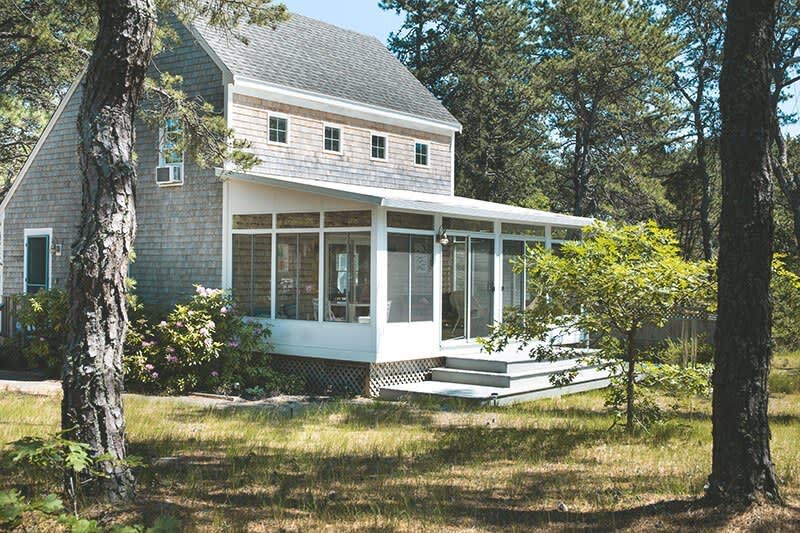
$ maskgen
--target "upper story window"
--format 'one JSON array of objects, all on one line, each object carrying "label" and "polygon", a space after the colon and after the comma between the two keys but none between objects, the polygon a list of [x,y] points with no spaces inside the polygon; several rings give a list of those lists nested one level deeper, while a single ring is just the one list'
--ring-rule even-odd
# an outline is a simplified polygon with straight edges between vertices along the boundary
[{"label": "upper story window", "polygon": [[167,118],[159,133],[159,160],[158,167],[156,171],[156,180],[159,185],[178,185],[183,183],[183,172],[184,154],[182,149],[183,141],[183,130],[181,122],[175,118]]},{"label": "upper story window", "polygon": [[334,126],[326,126],[324,128],[324,151],[330,152],[341,153],[341,128]]},{"label": "upper story window", "polygon": [[385,135],[375,134],[371,134],[371,159],[386,160],[387,158],[387,138]]},{"label": "upper story window", "polygon": [[429,160],[429,144],[421,142],[415,142],[415,164],[422,166],[428,166]]},{"label": "upper story window", "polygon": [[270,113],[268,121],[268,138],[270,143],[288,144],[288,137],[289,121],[287,117],[279,115],[271,114]]}]

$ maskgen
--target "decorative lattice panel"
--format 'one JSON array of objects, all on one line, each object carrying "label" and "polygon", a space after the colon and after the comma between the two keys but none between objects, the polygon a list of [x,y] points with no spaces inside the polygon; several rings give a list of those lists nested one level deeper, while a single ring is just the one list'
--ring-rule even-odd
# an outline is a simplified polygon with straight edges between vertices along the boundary
[{"label": "decorative lattice panel", "polygon": [[444,366],[445,357],[436,357],[423,359],[371,364],[369,372],[368,394],[373,397],[378,396],[382,387],[412,383],[423,381],[427,379],[430,373],[431,368]]},{"label": "decorative lattice panel", "polygon": [[279,355],[273,355],[273,363],[278,370],[284,373],[302,377],[305,381],[307,392],[322,394],[364,394],[369,367],[366,363],[349,363],[320,359]]}]

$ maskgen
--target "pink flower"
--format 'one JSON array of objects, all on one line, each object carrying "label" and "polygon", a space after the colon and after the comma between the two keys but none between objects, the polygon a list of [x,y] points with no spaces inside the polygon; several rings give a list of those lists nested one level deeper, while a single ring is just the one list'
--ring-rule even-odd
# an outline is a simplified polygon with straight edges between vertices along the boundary
[{"label": "pink flower", "polygon": [[153,379],[158,379],[159,375],[157,372],[152,372],[152,374],[151,375]]},{"label": "pink flower", "polygon": [[199,330],[199,333],[204,336],[208,336],[209,332],[207,328],[205,327],[204,327]]},{"label": "pink flower", "polygon": [[149,371],[155,370],[153,365],[148,363],[148,364],[145,365],[145,369]]},{"label": "pink flower", "polygon": [[235,349],[239,347],[239,343],[236,341],[230,341],[229,343],[228,341],[228,346]]},{"label": "pink flower", "polygon": [[204,341],[205,346],[208,348],[209,348],[212,346],[213,342],[214,341],[210,338],[206,338]]},{"label": "pink flower", "polygon": [[175,348],[170,346],[171,347],[167,347],[166,350],[169,353],[175,353]]},{"label": "pink flower", "polygon": [[166,358],[167,361],[171,363],[174,363],[178,361],[178,359],[176,356],[172,355],[168,355]]},{"label": "pink flower", "polygon": [[228,310],[229,309],[225,306],[222,306],[220,309],[220,313],[224,315],[225,314],[227,314]]},{"label": "pink flower", "polygon": [[215,329],[215,322],[211,320],[210,320],[206,323],[206,327],[210,330]]},{"label": "pink flower", "polygon": [[210,375],[215,378],[219,376],[219,374],[216,370],[212,370],[214,371],[211,371]]},{"label": "pink flower", "polygon": [[181,328],[185,327],[184,326],[184,323],[182,321],[178,321],[177,323],[176,321],[176,327]]},{"label": "pink flower", "polygon": [[165,327],[167,326],[167,322],[163,320],[159,323],[160,328],[161,327]]}]

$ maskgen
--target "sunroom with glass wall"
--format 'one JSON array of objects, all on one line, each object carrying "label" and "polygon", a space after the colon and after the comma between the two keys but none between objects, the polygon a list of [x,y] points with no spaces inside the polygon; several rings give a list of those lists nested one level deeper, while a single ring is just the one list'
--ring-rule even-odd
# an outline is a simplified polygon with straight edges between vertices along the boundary
[{"label": "sunroom with glass wall", "polygon": [[575,238],[590,220],[454,197],[371,188],[261,179],[230,179],[225,182],[227,202],[223,280],[247,315],[270,325],[275,352],[280,354],[361,362],[384,362],[437,356],[450,350],[476,346],[476,338],[487,335],[492,324],[501,320],[508,309],[526,307],[533,296],[523,270],[514,271],[513,262],[524,259],[526,247],[537,246],[557,249],[563,241]]}]

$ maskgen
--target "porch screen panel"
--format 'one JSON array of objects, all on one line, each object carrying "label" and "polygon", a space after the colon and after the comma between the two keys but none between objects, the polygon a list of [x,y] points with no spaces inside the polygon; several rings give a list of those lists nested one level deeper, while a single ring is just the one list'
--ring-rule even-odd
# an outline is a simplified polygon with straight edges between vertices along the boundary
[{"label": "porch screen panel", "polygon": [[242,307],[246,315],[256,317],[270,317],[271,277],[271,254],[272,246],[270,234],[233,234],[233,257],[232,282],[233,296]]},{"label": "porch screen panel", "polygon": [[390,233],[388,237],[388,290],[389,322],[433,321],[433,236]]},{"label": "porch screen panel", "polygon": [[277,245],[276,254],[276,277],[277,281],[276,314],[277,318],[304,320],[316,320],[318,311],[319,261],[319,234],[298,233],[300,234],[278,234],[276,238]]},{"label": "porch screen panel", "polygon": [[502,284],[503,310],[523,309],[525,305],[525,277],[523,272],[514,272],[514,264],[524,256],[525,249],[525,245],[524,241],[506,240],[503,243],[503,257]]},{"label": "porch screen panel", "polygon": [[326,232],[325,237],[325,293],[324,320],[334,322],[369,323],[371,318],[370,314],[371,288],[370,282],[371,270],[371,253],[370,232]]}]

